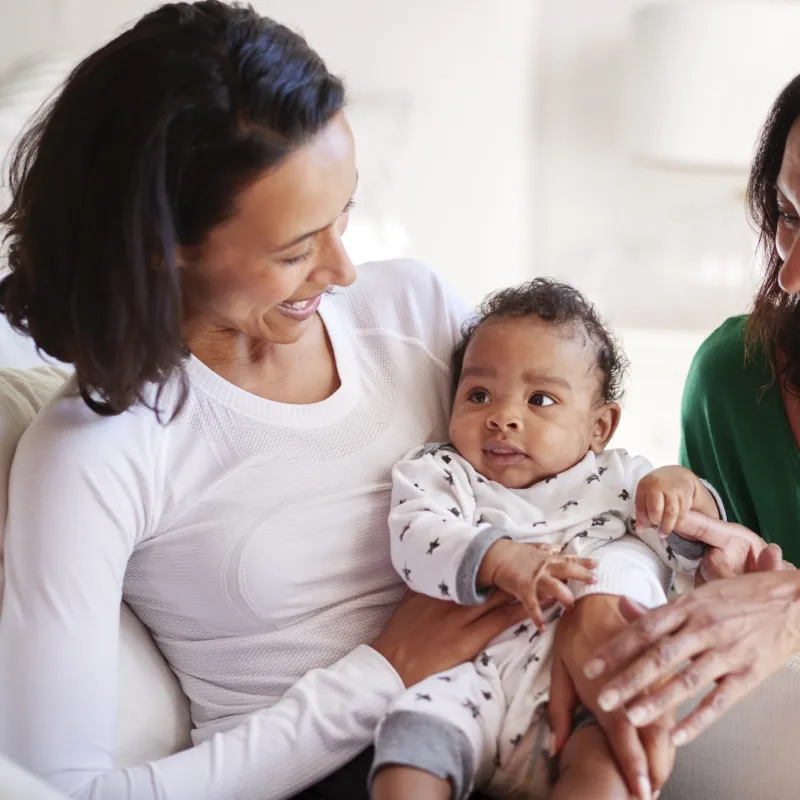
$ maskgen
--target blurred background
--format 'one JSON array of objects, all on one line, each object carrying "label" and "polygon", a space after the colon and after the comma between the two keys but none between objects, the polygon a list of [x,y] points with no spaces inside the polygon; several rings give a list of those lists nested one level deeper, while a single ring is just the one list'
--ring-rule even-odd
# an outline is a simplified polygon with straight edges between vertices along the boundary
[{"label": "blurred background", "polygon": [[[800,70],[800,1],[788,0],[402,0],[257,0],[253,6],[303,33],[334,69],[345,77],[352,93],[350,113],[359,148],[360,187],[347,242],[355,261],[406,254],[430,262],[473,304],[491,290],[542,274],[566,279],[585,291],[614,326],[632,363],[622,425],[615,443],[665,464],[677,458],[681,389],[693,354],[703,338],[728,316],[745,312],[760,274],[743,204],[747,170],[758,129],[778,91]],[[155,4],[141,0],[0,0],[0,155],[5,153],[28,116],[57,85],[71,64]],[[0,330],[0,365],[32,363],[29,345]]]}]

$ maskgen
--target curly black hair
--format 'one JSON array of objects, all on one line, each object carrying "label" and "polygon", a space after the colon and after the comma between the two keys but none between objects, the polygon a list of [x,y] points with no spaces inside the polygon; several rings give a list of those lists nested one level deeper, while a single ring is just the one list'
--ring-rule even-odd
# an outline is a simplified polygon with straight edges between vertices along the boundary
[{"label": "curly black hair", "polygon": [[491,318],[504,317],[537,317],[545,322],[582,328],[596,348],[597,366],[602,376],[601,394],[603,402],[620,402],[623,395],[623,380],[628,367],[628,361],[614,335],[601,319],[595,307],[575,288],[567,284],[546,278],[537,278],[527,283],[498,291],[488,296],[479,307],[476,315],[465,324],[462,330],[462,339],[452,354],[452,389],[454,396],[461,376],[465,352],[472,338],[483,323]]}]

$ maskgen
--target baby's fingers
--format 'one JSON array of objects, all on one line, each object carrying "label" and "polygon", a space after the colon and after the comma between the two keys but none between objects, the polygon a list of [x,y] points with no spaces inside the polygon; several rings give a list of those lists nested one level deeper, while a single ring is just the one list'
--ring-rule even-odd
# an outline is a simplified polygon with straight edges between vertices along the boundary
[{"label": "baby's fingers", "polygon": [[662,519],[660,523],[661,533],[668,536],[674,529],[681,512],[681,503],[680,496],[675,492],[671,492],[663,495],[664,502]]},{"label": "baby's fingers", "polygon": [[586,558],[568,557],[563,560],[555,561],[548,565],[548,573],[554,577],[561,581],[574,580],[586,583],[594,583],[596,580],[593,569],[598,565],[595,560]]},{"label": "baby's fingers", "polygon": [[565,607],[570,608],[576,603],[573,594],[566,584],[549,574],[542,576],[539,580],[537,588],[537,593],[539,597],[553,597],[562,603]]},{"label": "baby's fingers", "polygon": [[533,622],[540,631],[545,631],[545,626],[544,615],[540,604],[537,592],[534,587],[534,591],[522,601],[526,611]]},{"label": "baby's fingers", "polygon": [[660,526],[663,519],[665,507],[665,496],[663,492],[659,490],[651,490],[647,496],[647,516],[652,527],[656,528]]}]

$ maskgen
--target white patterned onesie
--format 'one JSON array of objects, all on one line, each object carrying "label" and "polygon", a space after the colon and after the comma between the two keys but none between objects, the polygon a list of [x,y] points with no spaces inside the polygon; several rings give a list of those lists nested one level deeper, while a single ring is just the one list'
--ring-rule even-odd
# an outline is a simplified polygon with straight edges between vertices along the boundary
[{"label": "white patterned onesie", "polygon": [[[674,571],[694,572],[704,547],[673,536],[663,541],[655,530],[638,535],[633,530],[634,497],[639,480],[654,469],[645,458],[629,456],[624,450],[608,450],[598,456],[591,452],[572,469],[525,489],[509,489],[480,475],[449,445],[431,445],[416,450],[394,468],[390,524],[392,561],[411,589],[462,604],[481,604],[489,593],[477,590],[477,575],[483,557],[494,542],[502,538],[560,546],[562,552],[597,559],[596,584],[569,583],[576,599],[590,593],[627,595],[651,608],[664,602]],[[411,688],[394,705],[378,729],[373,773],[383,764],[406,764],[451,780],[455,798],[464,798],[478,785],[496,797],[546,796],[547,780],[540,767],[539,725],[549,693],[551,653],[556,621],[562,610],[559,604],[546,613],[547,629],[541,634],[530,621],[515,626],[494,639],[478,659],[432,677]]]}]

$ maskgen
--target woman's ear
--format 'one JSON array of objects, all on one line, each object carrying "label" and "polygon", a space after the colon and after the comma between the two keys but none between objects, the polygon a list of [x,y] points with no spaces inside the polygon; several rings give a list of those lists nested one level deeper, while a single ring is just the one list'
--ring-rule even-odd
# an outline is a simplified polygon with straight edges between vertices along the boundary
[{"label": "woman's ear", "polygon": [[597,454],[601,453],[609,443],[619,424],[621,416],[621,409],[618,403],[612,402],[601,405],[596,413],[590,449]]}]

